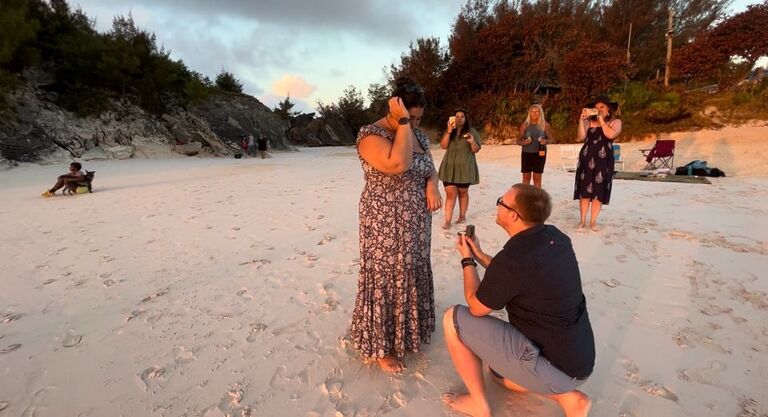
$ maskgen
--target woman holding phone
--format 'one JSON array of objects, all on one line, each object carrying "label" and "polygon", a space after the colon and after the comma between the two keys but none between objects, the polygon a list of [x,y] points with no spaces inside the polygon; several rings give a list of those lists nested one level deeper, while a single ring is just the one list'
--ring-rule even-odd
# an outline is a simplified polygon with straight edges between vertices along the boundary
[{"label": "woman holding phone", "polygon": [[578,138],[584,142],[579,154],[579,158],[575,177],[574,198],[579,200],[580,214],[580,221],[576,230],[583,231],[586,226],[587,213],[591,210],[589,226],[592,231],[598,231],[597,218],[603,205],[609,204],[612,188],[612,180],[614,172],[614,157],[612,148],[613,140],[617,138],[622,128],[622,122],[615,117],[618,110],[618,103],[612,101],[606,96],[599,96],[582,108],[578,129]]},{"label": "woman holding phone", "polygon": [[533,104],[529,109],[525,122],[520,125],[519,132],[519,137],[517,144],[522,146],[521,157],[521,163],[522,183],[526,184],[530,184],[532,179],[534,186],[541,188],[543,170],[546,162],[546,145],[552,141],[552,135],[550,125],[546,122],[543,108],[538,104]]},{"label": "woman holding phone", "polygon": [[472,126],[466,110],[458,109],[448,120],[447,127],[440,140],[440,147],[446,150],[439,169],[439,178],[443,183],[446,192],[445,207],[445,221],[442,229],[448,229],[451,225],[454,208],[457,198],[459,202],[459,215],[456,223],[465,223],[469,202],[469,186],[479,184],[479,171],[475,154],[481,150],[481,143],[479,133]]}]

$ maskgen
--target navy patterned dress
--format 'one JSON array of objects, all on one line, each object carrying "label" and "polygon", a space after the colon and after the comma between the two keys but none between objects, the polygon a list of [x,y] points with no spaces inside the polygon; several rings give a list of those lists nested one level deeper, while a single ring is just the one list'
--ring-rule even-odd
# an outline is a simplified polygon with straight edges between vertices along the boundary
[{"label": "navy patterned dress", "polygon": [[[410,168],[401,175],[390,175],[377,170],[360,157],[366,182],[359,202],[359,223],[360,267],[357,292],[349,336],[355,347],[367,358],[382,358],[388,355],[401,357],[407,352],[418,352],[421,343],[429,343],[435,328],[435,314],[433,280],[431,265],[431,216],[426,203],[426,182],[434,170],[434,165],[429,149],[429,139],[420,129],[413,130],[425,153],[414,152]],[[394,141],[394,137],[386,130],[373,124],[361,128],[356,142],[372,134]]]},{"label": "navy patterned dress", "polygon": [[575,178],[574,199],[587,199],[592,200],[596,199],[605,205],[609,204],[614,172],[614,157],[612,147],[612,140],[606,137],[601,127],[588,127],[584,145],[581,149]]}]

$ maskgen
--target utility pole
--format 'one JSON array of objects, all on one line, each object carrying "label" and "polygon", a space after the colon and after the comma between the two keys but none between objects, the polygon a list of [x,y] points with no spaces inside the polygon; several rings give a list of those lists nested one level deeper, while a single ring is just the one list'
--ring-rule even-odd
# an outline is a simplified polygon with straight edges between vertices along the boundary
[{"label": "utility pole", "polygon": [[626,51],[627,59],[627,66],[629,66],[631,62],[630,53],[631,38],[632,32],[632,23],[630,23],[629,28],[629,32],[627,46],[627,53]]},{"label": "utility pole", "polygon": [[669,9],[668,22],[668,29],[666,33],[667,45],[666,63],[665,68],[664,83],[664,87],[669,87],[669,81],[671,70],[672,43],[673,33],[674,35],[673,22],[674,10],[670,5]]}]

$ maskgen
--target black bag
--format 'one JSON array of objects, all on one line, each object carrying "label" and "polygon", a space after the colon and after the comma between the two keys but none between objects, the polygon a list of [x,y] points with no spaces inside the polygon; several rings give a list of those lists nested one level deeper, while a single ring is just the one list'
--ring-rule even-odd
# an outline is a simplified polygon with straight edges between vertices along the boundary
[{"label": "black bag", "polygon": [[679,175],[690,176],[692,175],[697,176],[724,177],[725,173],[721,170],[717,168],[711,168],[707,167],[707,161],[695,160],[690,162],[684,166],[676,168],[675,175]]}]

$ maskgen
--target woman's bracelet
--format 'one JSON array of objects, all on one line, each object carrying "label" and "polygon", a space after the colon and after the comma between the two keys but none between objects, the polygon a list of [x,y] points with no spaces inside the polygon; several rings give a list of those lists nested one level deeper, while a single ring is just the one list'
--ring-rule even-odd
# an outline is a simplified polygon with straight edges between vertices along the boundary
[{"label": "woman's bracelet", "polygon": [[476,261],[471,257],[465,257],[467,258],[463,258],[461,261],[462,268],[464,268],[471,265],[476,267],[477,265]]}]

